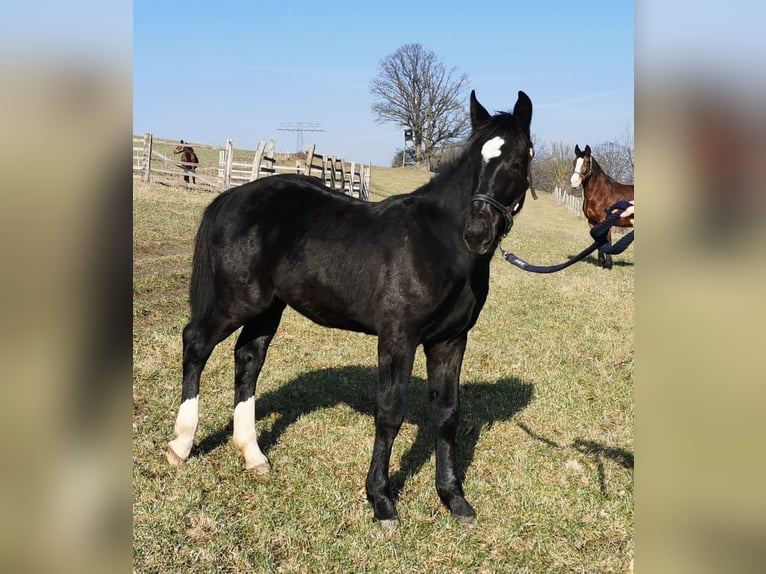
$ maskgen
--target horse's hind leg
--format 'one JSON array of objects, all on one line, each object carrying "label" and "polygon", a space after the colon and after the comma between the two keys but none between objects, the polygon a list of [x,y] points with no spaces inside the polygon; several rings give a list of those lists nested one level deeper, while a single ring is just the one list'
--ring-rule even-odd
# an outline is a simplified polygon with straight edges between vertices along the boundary
[{"label": "horse's hind leg", "polygon": [[424,346],[427,362],[427,368],[430,416],[436,436],[436,486],[440,499],[450,510],[453,517],[460,522],[471,523],[475,521],[475,512],[471,505],[466,501],[456,466],[455,446],[457,425],[459,416],[459,380],[462,362],[466,344],[466,336],[459,339],[430,346]]},{"label": "horse's hind leg", "polygon": [[254,397],[257,380],[264,362],[269,345],[278,327],[285,305],[279,301],[261,315],[245,324],[236,344],[235,351],[235,400],[233,442],[245,459],[246,468],[257,474],[268,472],[270,468],[268,460],[258,446],[255,419]]},{"label": "horse's hind leg", "polygon": [[231,324],[218,324],[212,327],[209,319],[206,323],[192,321],[185,326],[183,333],[183,374],[182,401],[176,419],[175,428],[176,438],[168,443],[166,451],[166,456],[169,463],[174,466],[179,465],[189,457],[198,423],[198,399],[201,373],[214,347],[222,340],[234,331],[237,325]]}]

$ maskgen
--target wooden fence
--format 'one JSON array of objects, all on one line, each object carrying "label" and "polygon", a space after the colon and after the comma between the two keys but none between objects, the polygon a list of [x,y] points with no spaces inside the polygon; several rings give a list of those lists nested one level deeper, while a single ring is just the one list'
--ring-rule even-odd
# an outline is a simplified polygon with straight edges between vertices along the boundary
[{"label": "wooden fence", "polygon": [[332,156],[316,153],[315,144],[310,144],[305,161],[299,162],[301,173],[319,178],[326,186],[344,193],[356,196],[366,201],[369,199],[369,190],[371,166],[365,166],[352,161],[349,165],[342,159]]},{"label": "wooden fence", "polygon": [[[143,136],[133,135],[133,175],[143,180],[219,192],[244,183],[279,173],[299,173],[316,177],[330,188],[368,201],[371,166],[349,162],[337,157],[318,153],[312,143],[304,159],[295,159],[295,165],[284,165],[284,156],[277,159],[276,146],[274,139],[268,142],[260,141],[255,152],[235,149],[232,140],[228,140],[225,147],[215,146],[199,143],[185,142],[192,147],[200,160],[196,172],[191,172],[190,165],[172,157],[172,151],[179,143],[174,140],[155,138],[148,133]],[[189,183],[183,181],[183,176],[189,176]]]},{"label": "wooden fence", "polygon": [[576,214],[580,218],[584,218],[584,215],[582,211],[582,206],[583,198],[580,196],[573,195],[566,189],[559,187],[555,187],[553,193],[554,199],[560,204]]}]

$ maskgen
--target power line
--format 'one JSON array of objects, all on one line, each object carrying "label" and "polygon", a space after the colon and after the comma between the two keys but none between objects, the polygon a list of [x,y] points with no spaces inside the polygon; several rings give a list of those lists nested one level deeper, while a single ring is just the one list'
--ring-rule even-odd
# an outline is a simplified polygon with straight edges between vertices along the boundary
[{"label": "power line", "polygon": [[319,123],[303,122],[281,122],[278,131],[290,131],[297,132],[296,152],[301,152],[304,148],[304,141],[303,136],[304,132],[325,132],[326,130],[320,128]]}]

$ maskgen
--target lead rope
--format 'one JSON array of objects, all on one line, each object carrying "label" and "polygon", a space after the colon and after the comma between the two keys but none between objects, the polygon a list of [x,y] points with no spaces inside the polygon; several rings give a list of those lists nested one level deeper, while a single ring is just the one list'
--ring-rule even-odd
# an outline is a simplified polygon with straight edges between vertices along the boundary
[{"label": "lead rope", "polygon": [[625,201],[618,201],[609,208],[605,220],[593,227],[590,231],[590,235],[595,240],[593,244],[568,261],[557,265],[545,266],[533,265],[523,260],[514,254],[506,251],[500,246],[500,250],[505,260],[523,270],[535,273],[551,273],[559,271],[583,259],[598,248],[604,253],[612,255],[622,253],[632,242],[634,238],[634,231],[632,230],[613,245],[608,242],[607,235],[609,231],[620,218],[620,214],[631,205]]}]

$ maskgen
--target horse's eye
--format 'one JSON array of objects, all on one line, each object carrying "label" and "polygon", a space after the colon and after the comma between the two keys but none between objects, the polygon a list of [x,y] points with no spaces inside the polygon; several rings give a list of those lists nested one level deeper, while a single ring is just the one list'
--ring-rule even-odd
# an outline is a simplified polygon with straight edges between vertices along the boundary
[{"label": "horse's eye", "polygon": [[520,169],[521,167],[521,162],[517,160],[514,160],[511,165],[513,169]]}]

